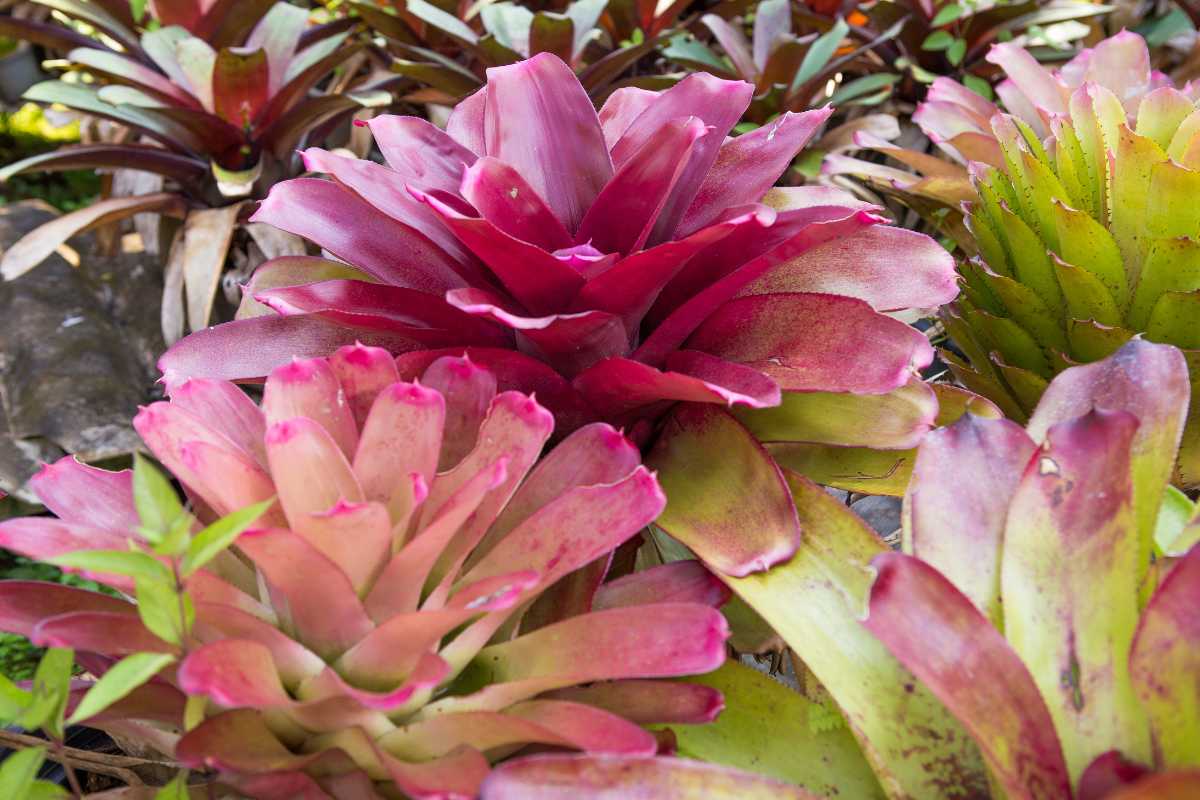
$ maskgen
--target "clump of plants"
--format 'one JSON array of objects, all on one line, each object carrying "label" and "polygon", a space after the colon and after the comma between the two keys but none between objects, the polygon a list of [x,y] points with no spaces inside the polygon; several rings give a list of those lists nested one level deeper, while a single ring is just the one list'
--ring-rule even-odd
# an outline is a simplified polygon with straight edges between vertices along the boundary
[{"label": "clump of plants", "polygon": [[[66,27],[60,32],[76,44],[65,56],[71,70],[59,79],[38,83],[25,93],[26,100],[64,107],[109,124],[110,137],[19,159],[0,169],[0,182],[38,172],[86,169],[109,173],[134,171],[151,175],[151,183],[130,194],[107,197],[41,227],[7,249],[0,261],[0,272],[11,281],[39,264],[70,236],[143,213],[178,221],[161,247],[168,260],[163,326],[165,339],[172,342],[183,333],[185,317],[190,329],[207,326],[233,237],[250,212],[245,199],[260,196],[271,184],[295,172],[294,147],[320,134],[330,122],[365,107],[391,101],[381,90],[326,92],[330,74],[361,49],[337,26],[311,27],[306,9],[278,3],[252,19],[244,19],[232,43],[214,47],[208,40],[167,18],[139,34],[88,3],[72,8],[76,16],[96,26],[104,35],[93,41]],[[266,251],[289,245],[263,240]]]},{"label": "clump of plants", "polygon": [[[165,242],[163,392],[132,421],[150,456],[119,472],[65,457],[30,482],[47,514],[0,520],[0,546],[21,560],[0,583],[1,718],[19,751],[0,764],[0,796],[82,798],[94,787],[67,731],[103,732],[126,751],[118,796],[341,800],[396,798],[1020,798],[1123,800],[1199,795],[1200,414],[1194,411],[1200,271],[1193,262],[1200,123],[1195,90],[1154,71],[1145,41],[1125,32],[1066,57],[1097,5],[1069,3],[732,3],[606,2],[329,4],[315,13],[286,3],[41,1],[57,13],[3,16],[0,26],[63,56],[65,74],[30,95],[81,115],[88,142],[16,161],[0,177],[81,168],[103,172],[105,198],[38,229],[1,256],[6,276],[27,272],[72,233],[150,211]],[[892,223],[878,197],[901,201],[946,243]],[[231,263],[237,318],[214,326],[214,291]],[[891,495],[897,522],[859,518],[861,494]],[[773,651],[784,683],[728,656]],[[792,165],[816,136],[825,176]],[[905,168],[844,156],[851,146],[879,151]],[[429,117],[375,115],[393,102]],[[909,116],[937,154],[916,150]]]},{"label": "clump of plants", "polygon": [[[755,720],[719,717],[711,731],[682,732],[680,743],[689,755],[784,776],[819,796],[1012,796],[1113,798],[1184,797],[1200,789],[1194,690],[1198,677],[1196,596],[1200,589],[1200,517],[1194,504],[1169,484],[1190,395],[1185,357],[1175,348],[1134,339],[1106,360],[1065,370],[1050,385],[1027,425],[970,415],[924,437],[904,501],[903,552],[894,552],[855,515],[820,487],[789,471],[805,535],[793,559],[760,574],[722,579],[793,647],[805,687],[816,683],[831,696],[862,750],[846,747],[836,730],[820,724],[812,700],[725,668],[709,679],[724,687],[727,707],[772,709],[773,734],[755,737]],[[637,767],[577,756],[507,764],[495,778],[532,791],[541,783],[585,787],[597,772],[629,793],[644,785],[689,786],[669,763]],[[689,504],[672,498],[658,523],[668,529],[705,522]],[[721,494],[730,474],[716,469],[696,491]],[[703,559],[717,548],[701,539],[695,551]]]}]

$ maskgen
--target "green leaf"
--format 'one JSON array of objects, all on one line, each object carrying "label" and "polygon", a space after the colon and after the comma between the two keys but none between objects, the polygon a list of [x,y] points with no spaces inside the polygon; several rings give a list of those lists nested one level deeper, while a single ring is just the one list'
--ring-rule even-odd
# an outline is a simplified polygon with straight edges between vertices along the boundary
[{"label": "green leaf", "polygon": [[187,550],[191,539],[190,530],[194,521],[190,515],[185,514],[177,519],[163,538],[152,546],[156,554],[172,558],[180,556]]},{"label": "green leaf", "polygon": [[972,91],[990,101],[994,99],[994,93],[989,83],[984,79],[978,76],[972,74],[963,75],[963,84]]},{"label": "green leaf", "polygon": [[71,675],[74,662],[74,650],[62,648],[49,648],[43,656],[33,678],[31,703],[15,723],[28,730],[42,728],[53,738],[61,740],[63,735],[62,717],[68,700]]},{"label": "green leaf", "polygon": [[132,551],[90,550],[64,554],[47,560],[57,566],[84,570],[90,572],[130,576],[136,579],[155,581],[169,581],[173,578],[167,567],[150,555],[142,552]]},{"label": "green leaf", "polygon": [[864,96],[881,89],[893,86],[900,79],[899,75],[892,73],[881,73],[862,77],[849,82],[841,86],[829,99],[829,103],[836,107],[850,100]]},{"label": "green leaf", "polygon": [[145,16],[146,6],[147,0],[130,0],[130,6],[132,17],[136,23],[141,24]]},{"label": "green leaf", "polygon": [[1150,49],[1154,50],[1165,45],[1168,40],[1180,34],[1195,30],[1194,25],[1182,9],[1176,6],[1167,14],[1156,19],[1152,19],[1137,26],[1132,30],[1142,35]]},{"label": "green leaf", "polygon": [[64,800],[72,795],[63,787],[45,780],[37,780],[30,785],[27,793],[23,800]]},{"label": "green leaf", "polygon": [[951,46],[956,39],[949,31],[939,30],[929,34],[922,43],[921,49],[928,51],[936,51],[945,50]]},{"label": "green leaf", "polygon": [[[843,796],[857,798],[881,798],[885,796],[849,729],[842,723],[837,711],[827,709],[766,675],[731,660],[714,672],[685,679],[689,682],[717,688],[725,696],[725,709],[712,724],[671,726],[677,737],[679,755],[760,773],[801,786],[817,796]],[[771,725],[763,725],[763,719],[771,719]]]},{"label": "green leaf", "polygon": [[30,796],[30,791],[36,780],[37,773],[45,759],[45,748],[35,747],[17,751],[6,758],[0,768],[0,796],[12,800],[24,800]]},{"label": "green leaf", "polygon": [[135,689],[146,683],[165,667],[176,659],[173,654],[145,653],[136,653],[126,657],[111,667],[92,687],[83,698],[68,721],[68,724],[75,724],[93,717],[128,695]]},{"label": "green leaf", "polygon": [[187,627],[180,618],[180,596],[172,584],[156,580],[135,579],[138,612],[141,620],[148,629],[160,638],[172,644],[179,645],[182,640],[182,633]]},{"label": "green leaf", "polygon": [[[793,491],[803,533],[798,551],[790,560],[767,571],[740,578],[720,577],[777,631],[836,702],[856,736],[868,749],[877,776],[899,797],[987,796],[987,780],[979,752],[962,727],[923,685],[896,661],[879,641],[861,625],[872,578],[870,560],[889,549],[857,516],[822,488],[788,472],[787,481]],[[705,559],[713,548],[699,529],[687,535],[698,555]],[[701,522],[681,508],[677,528]],[[675,499],[668,490],[668,508]]]},{"label": "green leaf", "polygon": [[169,480],[152,464],[140,454],[135,454],[133,482],[134,500],[141,524],[141,531],[150,542],[158,542],[169,531],[176,520],[183,515],[183,508],[175,491]]},{"label": "green leaf", "polygon": [[196,535],[189,545],[180,568],[181,577],[186,578],[209,562],[213,558],[227,548],[269,508],[276,501],[272,498],[231,513],[210,525]]},{"label": "green leaf", "polygon": [[956,66],[960,64],[966,52],[966,42],[962,39],[955,39],[946,52],[946,56],[950,63]]},{"label": "green leaf", "polygon": [[0,674],[0,724],[10,724],[18,718],[29,705],[32,700],[32,694],[18,686],[5,675]]},{"label": "green leaf", "polygon": [[1200,524],[1188,526],[1198,509],[1185,494],[1173,486],[1167,485],[1156,522],[1154,536],[1155,548],[1159,556],[1164,555],[1178,557],[1185,555],[1200,536]]},{"label": "green leaf", "polygon": [[709,48],[688,34],[680,33],[670,39],[669,45],[662,52],[663,56],[670,60],[686,65],[711,70],[722,75],[733,75],[731,67]]},{"label": "green leaf", "polygon": [[806,53],[799,69],[791,84],[790,91],[794,91],[819,73],[822,68],[829,62],[844,37],[849,30],[849,26],[840,16],[830,30],[814,41]]},{"label": "green leaf", "polygon": [[188,770],[180,770],[170,782],[162,787],[154,796],[153,800],[188,800],[190,795],[187,788]]},{"label": "green leaf", "polygon": [[964,12],[964,8],[956,3],[944,6],[936,13],[929,25],[936,28],[950,23],[960,18]]}]

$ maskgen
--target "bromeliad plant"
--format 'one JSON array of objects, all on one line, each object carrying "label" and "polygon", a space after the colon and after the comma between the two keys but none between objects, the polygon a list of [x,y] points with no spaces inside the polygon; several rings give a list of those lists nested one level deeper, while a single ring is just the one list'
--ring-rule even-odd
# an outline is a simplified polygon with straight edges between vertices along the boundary
[{"label": "bromeliad plant", "polygon": [[1155,541],[1158,516],[1182,432],[1189,394],[1185,358],[1176,349],[1134,340],[1106,361],[1064,372],[1048,388],[1025,430],[1011,421],[966,418],[925,438],[905,503],[905,554],[886,554],[872,561],[878,573],[871,590],[866,626],[945,703],[975,737],[997,783],[1011,794],[1036,785],[1041,797],[1103,796],[1103,787],[1136,782],[1154,770],[1194,770],[1178,777],[1181,797],[1198,788],[1200,711],[1193,700],[1200,675],[1200,547],[1168,559]]},{"label": "bromeliad plant", "polygon": [[[160,362],[169,382],[195,374],[236,379],[262,375],[294,354],[317,355],[358,338],[400,352],[401,375],[414,376],[443,353],[467,351],[509,385],[535,391],[567,431],[593,417],[626,425],[640,442],[653,438],[655,422],[676,402],[708,404],[735,425],[719,406],[783,407],[758,429],[771,440],[808,440],[833,445],[911,447],[937,414],[935,395],[913,372],[929,364],[933,354],[925,336],[883,312],[936,305],[955,296],[952,259],[931,239],[886,225],[870,206],[822,186],[768,191],[830,110],[788,114],[747,135],[725,138],[751,101],[753,86],[697,73],[662,93],[629,88],[614,93],[598,115],[568,65],[547,54],[489,72],[488,87],[457,106],[445,132],[415,118],[380,117],[369,122],[388,167],[312,148],[303,154],[310,169],[328,173],[333,180],[301,179],[277,185],[253,218],[310,239],[341,261],[311,258],[269,261],[252,277],[240,320],[195,334],[172,348]],[[747,545],[726,567],[743,572],[758,563],[755,526],[747,525]],[[766,560],[785,557],[795,540],[790,530]],[[847,412],[830,422],[814,411],[823,404]]]},{"label": "bromeliad plant", "polygon": [[[727,627],[715,607],[728,597],[718,582],[696,565],[673,565],[604,582],[613,551],[657,515],[665,499],[631,442],[602,422],[579,428],[541,459],[554,418],[529,395],[498,390],[496,376],[463,357],[439,357],[415,382],[401,381],[393,357],[375,348],[352,345],[325,359],[294,361],[270,374],[260,407],[231,383],[199,379],[175,387],[170,401],[145,407],[134,423],[153,452],[181,481],[192,503],[185,511],[163,478],[145,469],[113,474],[64,459],[35,478],[36,492],[58,518],[23,518],[0,523],[0,542],[10,549],[81,571],[115,590],[116,596],[33,582],[0,582],[0,623],[39,642],[74,648],[104,683],[113,660],[131,653],[156,654],[159,675],[92,720],[77,708],[72,719],[140,741],[194,769],[215,769],[219,781],[257,799],[376,797],[372,785],[414,797],[474,797],[492,762],[532,744],[603,753],[653,755],[659,741],[639,724],[709,721],[721,707],[720,693],[708,687],[651,679],[707,672],[724,661]],[[230,512],[239,517],[191,536],[189,532]]]},{"label": "bromeliad plant", "polygon": [[[793,559],[758,575],[723,580],[774,627],[800,658],[803,681],[814,679],[833,697],[862,753],[844,732],[815,726],[812,702],[730,664],[703,680],[723,689],[730,711],[709,730],[677,731],[681,754],[767,772],[822,796],[1111,798],[1192,797],[1200,788],[1195,688],[1200,677],[1200,549],[1174,535],[1183,525],[1159,512],[1180,504],[1196,526],[1196,508],[1168,484],[1190,401],[1187,363],[1177,348],[1134,339],[1106,360],[1066,370],[1053,381],[1025,429],[1010,421],[969,416],[923,440],[903,510],[904,554],[894,552],[841,503],[796,473],[785,474],[806,532]],[[739,473],[744,444],[722,448],[722,462],[695,476],[695,495],[740,500],[727,486]],[[693,496],[678,497],[668,488],[668,507],[656,524],[671,532],[706,522],[693,510]],[[532,760],[507,766],[534,786],[538,778],[571,773],[559,763],[543,771]],[[777,724],[760,736],[759,708],[770,709]],[[585,774],[592,759],[572,759]],[[669,763],[658,775],[669,788]]]},{"label": "bromeliad plant", "polygon": [[[1032,411],[1050,379],[1067,365],[1104,358],[1136,334],[1183,348],[1191,364],[1197,364],[1200,343],[1195,322],[1200,305],[1200,221],[1190,202],[1200,184],[1200,114],[1192,88],[1177,89],[1151,70],[1143,39],[1126,32],[1081,55],[1055,75],[1043,70],[1024,50],[998,47],[992,58],[1005,66],[1010,78],[997,89],[1012,114],[984,114],[986,103],[957,103],[942,94],[923,109],[921,121],[949,149],[975,161],[972,183],[976,196],[966,208],[966,220],[981,257],[962,264],[964,295],[944,316],[946,328],[968,360],[946,356],[962,383],[996,401],[1012,418],[1023,419]],[[1200,484],[1200,417],[1193,415],[1180,455],[1178,479],[1185,487]]]},{"label": "bromeliad plant", "polygon": [[[168,277],[168,303],[186,281],[189,321],[193,330],[207,326],[213,297],[232,236],[244,208],[241,201],[293,172],[293,149],[324,123],[364,106],[390,102],[386,92],[371,91],[324,94],[313,88],[361,48],[335,27],[310,28],[306,10],[282,2],[272,7],[237,45],[217,47],[175,25],[148,30],[139,38],[129,31],[118,33],[111,25],[103,31],[122,45],[120,52],[93,43],[72,49],[67,56],[75,71],[67,77],[34,85],[24,97],[44,104],[62,104],[73,110],[117,123],[125,133],[115,142],[74,146],[19,161],[0,170],[0,181],[28,171],[76,169],[135,170],[160,176],[159,191],[137,196],[109,198],[49,223],[6,250],[0,265],[4,277],[11,280],[37,265],[69,237],[81,231],[146,211],[184,220],[184,233]],[[183,331],[166,330],[170,342]],[[91,84],[78,79],[90,75]]]}]

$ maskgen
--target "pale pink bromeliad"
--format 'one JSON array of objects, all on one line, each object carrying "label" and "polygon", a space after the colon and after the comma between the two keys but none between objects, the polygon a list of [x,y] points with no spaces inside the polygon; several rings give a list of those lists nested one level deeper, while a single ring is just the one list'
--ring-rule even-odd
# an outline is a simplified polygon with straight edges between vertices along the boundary
[{"label": "pale pink bromeliad", "polygon": [[[144,742],[195,769],[216,768],[223,781],[258,799],[378,797],[371,785],[382,783],[415,797],[473,797],[493,762],[532,744],[599,753],[654,756],[660,744],[644,723],[705,723],[722,708],[721,694],[706,686],[652,680],[708,672],[723,663],[728,627],[718,610],[729,591],[695,561],[672,564],[605,581],[613,551],[658,516],[665,498],[633,445],[604,422],[582,426],[542,457],[555,420],[534,398],[497,388],[496,376],[465,358],[439,357],[413,382],[400,380],[393,357],[378,348],[350,346],[325,359],[299,360],[275,369],[266,382],[261,407],[230,382],[197,378],[173,388],[171,400],[145,407],[134,422],[150,449],[187,489],[198,524],[275,496],[278,501],[225,553],[186,580],[196,622],[180,648],[159,638],[139,621],[132,578],[90,573],[122,596],[33,581],[0,581],[0,626],[44,645],[75,648],[79,662],[96,676],[129,652],[174,652],[180,663],[85,724]],[[22,518],[0,522],[0,545],[40,560],[82,550],[142,549],[130,472],[106,472],[67,458],[43,470],[32,485],[55,517]],[[198,725],[181,734],[187,698],[207,698]]]}]

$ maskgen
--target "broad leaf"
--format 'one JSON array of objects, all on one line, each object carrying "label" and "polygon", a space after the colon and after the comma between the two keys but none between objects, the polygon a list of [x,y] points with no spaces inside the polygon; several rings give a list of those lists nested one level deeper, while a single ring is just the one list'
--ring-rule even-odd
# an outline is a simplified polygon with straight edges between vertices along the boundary
[{"label": "broad leaf", "polygon": [[778,467],[748,431],[723,409],[711,404],[696,403],[677,406],[646,463],[659,471],[659,480],[668,498],[668,505],[656,524],[699,554],[710,567],[730,575],[743,576],[787,560],[794,553],[801,534],[794,507]]},{"label": "broad leaf", "polygon": [[[725,699],[725,708],[715,721],[701,725],[672,725],[680,755],[762,774],[795,784],[821,796],[842,795],[867,800],[885,796],[850,731],[844,725],[823,732],[813,716],[824,709],[803,695],[756,670],[731,660],[719,669],[706,675],[688,678],[686,682],[703,684],[720,690]],[[762,724],[765,719],[772,720],[770,725]]]},{"label": "broad leaf", "polygon": [[585,797],[601,800],[608,798],[638,798],[642,800],[817,800],[817,796],[798,788],[755,774],[684,759],[555,754],[536,756],[509,762],[493,771],[482,784],[480,800],[574,800]]},{"label": "broad leaf", "polygon": [[[869,528],[838,500],[798,475],[785,473],[805,533],[793,558],[765,572],[741,578],[722,577],[731,588],[775,628],[837,702],[882,783],[907,796],[987,796],[988,783],[978,750],[958,721],[858,622],[865,610],[871,577],[869,567],[871,559],[889,549]],[[673,534],[687,533],[702,560],[712,546],[697,530],[686,531],[678,524]]]}]

